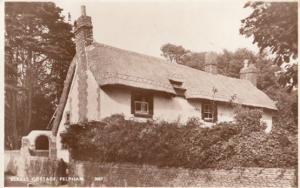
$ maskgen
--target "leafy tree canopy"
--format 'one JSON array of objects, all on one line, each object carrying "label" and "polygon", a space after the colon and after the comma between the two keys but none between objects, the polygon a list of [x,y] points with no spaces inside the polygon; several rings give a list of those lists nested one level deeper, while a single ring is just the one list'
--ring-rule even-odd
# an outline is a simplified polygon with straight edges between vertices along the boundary
[{"label": "leafy tree canopy", "polygon": [[[6,114],[16,114],[15,118],[6,118],[5,127],[16,127],[20,135],[26,134],[33,129],[45,129],[56,107],[57,102],[63,87],[63,83],[70,63],[75,53],[75,46],[73,40],[74,35],[70,24],[64,21],[64,17],[61,14],[62,9],[58,7],[53,3],[47,2],[5,2],[5,69],[6,107],[15,106],[15,108],[5,108]],[[18,88],[14,90],[9,90],[6,88]],[[12,122],[11,119],[16,119],[18,122]],[[16,99],[9,96],[16,96]],[[7,136],[13,133],[8,133]]]},{"label": "leafy tree canopy", "polygon": [[289,62],[291,57],[292,58],[296,59],[298,54],[298,43],[297,45],[298,38],[297,13],[298,9],[297,2],[274,2],[270,3],[258,2],[247,2],[244,7],[250,7],[254,9],[252,13],[246,18],[242,20],[242,26],[240,30],[240,33],[248,37],[253,36],[253,43],[257,43],[258,47],[259,47],[261,52],[268,47],[272,53],[276,55],[275,61],[280,65],[284,62]]},{"label": "leafy tree canopy", "polygon": [[166,44],[161,47],[162,55],[163,56],[169,60],[170,62],[181,63],[182,63],[183,56],[189,52],[189,51],[185,49],[181,46],[178,46],[173,44],[167,43],[169,44]]},{"label": "leafy tree canopy", "polygon": [[[253,43],[258,45],[260,52],[264,51],[266,48],[270,52],[275,55],[274,63],[275,61],[280,67],[283,63],[287,63],[291,62],[291,59],[297,59],[298,55],[298,8],[298,2],[259,2],[249,2],[245,4],[244,8],[250,7],[254,11],[246,18],[242,20],[241,19],[242,25],[239,32],[247,37],[253,37]],[[290,92],[296,85],[298,80],[297,77],[298,72],[297,65],[293,63],[285,64],[285,69],[280,75],[279,83],[283,86],[287,86]]]}]

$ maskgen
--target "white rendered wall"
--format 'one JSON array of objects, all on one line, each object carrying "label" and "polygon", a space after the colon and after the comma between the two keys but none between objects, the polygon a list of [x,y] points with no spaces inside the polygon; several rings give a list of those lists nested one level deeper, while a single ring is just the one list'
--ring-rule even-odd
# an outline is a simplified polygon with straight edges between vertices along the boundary
[{"label": "white rendered wall", "polygon": [[153,118],[156,120],[165,120],[170,122],[174,121],[178,121],[183,123],[187,121],[189,118],[194,117],[201,119],[201,105],[200,101],[196,101],[190,102],[185,99],[186,98],[179,97],[175,97],[159,95],[155,95],[154,98],[154,105],[153,103],[154,109],[154,113]]},{"label": "white rendered wall", "polygon": [[[65,124],[67,111],[68,112],[70,113],[70,122],[73,123],[77,122],[78,120],[78,97],[77,99],[78,93],[78,84],[77,80],[78,78],[76,74],[74,76],[72,81],[70,90],[68,96],[68,97],[59,126],[56,138],[57,157],[58,159],[62,158],[64,161],[69,162],[69,154],[68,150],[64,149],[62,149],[61,137],[60,134],[66,130]],[[77,70],[75,70],[75,73],[76,73]]]},{"label": "white rendered wall", "polygon": [[87,106],[87,117],[88,121],[95,121],[100,120],[100,98],[99,86],[90,70],[88,70],[87,73],[88,78],[87,79],[88,84],[87,93],[88,94],[87,97],[88,101]]},{"label": "white rendered wall", "polygon": [[219,103],[217,106],[218,122],[227,122],[234,121],[234,112],[233,108],[229,105],[223,103]]},{"label": "white rendered wall", "polygon": [[[153,113],[154,111],[153,119],[156,120],[177,121],[184,122],[190,117],[196,117],[201,118],[201,103],[196,101],[190,102],[185,99],[181,97],[175,97],[160,95],[155,94],[153,98]],[[110,87],[112,88],[101,89],[100,94],[101,118],[105,118],[114,114],[123,114],[127,119],[134,118],[133,114],[131,114],[131,91],[126,88],[122,88]],[[140,119],[139,117],[134,119]]]},{"label": "white rendered wall", "polygon": [[100,114],[101,118],[104,118],[110,116],[114,114],[123,114],[126,118],[130,118],[133,117],[131,113],[131,93],[129,89],[123,88],[118,88],[112,87],[110,88],[100,89]]}]

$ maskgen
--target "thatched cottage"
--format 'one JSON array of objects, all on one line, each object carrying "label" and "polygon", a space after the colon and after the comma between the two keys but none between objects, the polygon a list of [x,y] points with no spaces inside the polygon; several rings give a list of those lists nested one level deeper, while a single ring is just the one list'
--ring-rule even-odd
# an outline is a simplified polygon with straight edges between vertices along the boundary
[{"label": "thatched cottage", "polygon": [[216,59],[214,53],[207,53],[205,60],[205,72],[182,65],[168,62],[162,59],[141,54],[105,45],[93,41],[93,28],[90,16],[86,16],[85,8],[82,6],[82,14],[75,23],[75,32],[76,54],[69,69],[61,99],[52,128],[52,134],[56,140],[57,158],[64,157],[67,152],[63,147],[60,141],[60,133],[65,130],[66,124],[96,120],[100,120],[113,114],[123,114],[127,118],[142,120],[148,119],[185,122],[192,117],[197,117],[207,124],[226,121],[232,121],[234,116],[233,109],[230,103],[233,99],[235,103],[263,109],[262,121],[266,122],[270,130],[272,123],[272,114],[276,109],[274,102],[264,93],[256,88],[257,69],[252,65],[246,64],[241,71],[241,79],[228,77],[217,74]]}]

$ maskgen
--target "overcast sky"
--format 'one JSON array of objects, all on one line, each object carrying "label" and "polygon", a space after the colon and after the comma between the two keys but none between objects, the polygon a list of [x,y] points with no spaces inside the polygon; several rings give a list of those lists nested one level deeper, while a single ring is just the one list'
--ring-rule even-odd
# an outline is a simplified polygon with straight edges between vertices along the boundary
[{"label": "overcast sky", "polygon": [[160,48],[163,44],[170,43],[183,46],[187,49],[197,52],[206,51],[214,51],[219,52],[225,49],[232,51],[241,48],[247,48],[256,52],[258,51],[256,45],[252,45],[252,39],[246,38],[238,33],[241,24],[240,20],[246,17],[251,13],[251,9],[247,9],[243,8],[245,1],[232,1],[202,0],[194,1],[190,0],[180,1],[165,1],[159,0],[135,1],[131,0],[107,1],[97,1],[85,0],[79,1],[55,0],[55,3],[64,10],[63,14],[67,16],[68,11],[71,14],[72,22],[80,16],[80,5],[86,5],[87,15],[91,16],[94,28],[94,37],[97,42],[154,56],[160,57]]}]

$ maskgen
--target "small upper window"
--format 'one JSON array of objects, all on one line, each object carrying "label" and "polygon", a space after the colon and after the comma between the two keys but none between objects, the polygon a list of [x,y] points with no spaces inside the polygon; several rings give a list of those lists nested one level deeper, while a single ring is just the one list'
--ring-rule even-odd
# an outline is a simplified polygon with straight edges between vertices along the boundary
[{"label": "small upper window", "polygon": [[70,112],[68,112],[70,111],[66,112],[66,115],[65,124],[70,124]]},{"label": "small upper window", "polygon": [[134,116],[145,117],[151,117],[153,114],[153,96],[149,94],[143,93],[133,93],[132,95],[132,99],[131,104],[132,102],[131,110],[132,114],[136,115]]}]

